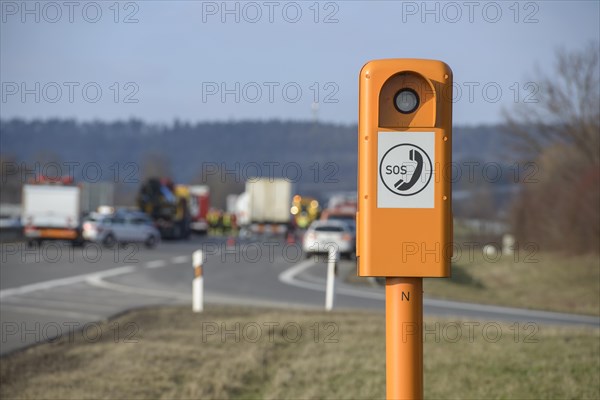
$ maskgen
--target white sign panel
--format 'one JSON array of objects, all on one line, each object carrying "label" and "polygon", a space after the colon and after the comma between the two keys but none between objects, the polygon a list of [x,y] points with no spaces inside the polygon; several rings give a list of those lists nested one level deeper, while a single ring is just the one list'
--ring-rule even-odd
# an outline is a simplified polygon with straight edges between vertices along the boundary
[{"label": "white sign panel", "polygon": [[378,132],[378,169],[377,208],[434,208],[434,194],[435,136],[434,132]]}]

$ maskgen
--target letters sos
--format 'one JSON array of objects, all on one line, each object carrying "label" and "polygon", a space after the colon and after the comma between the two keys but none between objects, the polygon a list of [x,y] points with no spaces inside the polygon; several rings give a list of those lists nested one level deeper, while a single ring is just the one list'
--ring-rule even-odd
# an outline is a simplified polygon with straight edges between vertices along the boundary
[{"label": "letters sos", "polygon": [[400,174],[405,175],[410,172],[409,171],[410,166],[404,165],[398,166],[400,165],[389,165],[385,166],[385,171],[386,175],[396,175]]}]

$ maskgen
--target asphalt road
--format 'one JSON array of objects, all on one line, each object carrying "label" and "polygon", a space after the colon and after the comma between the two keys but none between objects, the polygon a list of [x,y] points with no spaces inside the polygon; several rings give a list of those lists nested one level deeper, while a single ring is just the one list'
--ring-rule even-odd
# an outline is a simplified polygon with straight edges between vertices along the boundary
[{"label": "asphalt road", "polygon": [[[142,246],[127,245],[112,249],[92,245],[74,249],[69,244],[53,243],[30,249],[22,243],[2,243],[0,253],[0,292],[1,354],[6,354],[32,344],[81,331],[92,337],[116,332],[98,332],[98,322],[133,308],[155,305],[178,304],[191,304],[192,252],[201,248],[206,256],[204,270],[206,303],[323,309],[326,269],[323,257],[306,259],[297,244],[288,244],[277,238],[263,238],[259,241],[243,240],[228,244],[224,238],[193,237],[190,241],[161,243],[156,249],[146,249]],[[531,322],[542,324],[574,324],[600,327],[600,318],[593,317],[437,300],[425,298],[425,314],[481,321]],[[384,289],[375,285],[356,286],[345,282],[344,276],[355,273],[354,261],[341,261],[336,286],[335,309],[368,309],[384,312]]]}]

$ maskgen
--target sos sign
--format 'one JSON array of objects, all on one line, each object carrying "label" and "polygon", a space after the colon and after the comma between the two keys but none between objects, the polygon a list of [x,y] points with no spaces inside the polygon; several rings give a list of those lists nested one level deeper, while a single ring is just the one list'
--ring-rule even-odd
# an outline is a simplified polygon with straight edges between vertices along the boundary
[{"label": "sos sign", "polygon": [[413,277],[449,277],[452,240],[451,186],[449,177],[435,179],[435,172],[451,164],[452,112],[452,99],[447,94],[452,92],[452,72],[446,64],[440,61],[407,59],[388,59],[368,62],[361,71],[359,81],[359,149],[357,239],[358,272],[360,276]]}]

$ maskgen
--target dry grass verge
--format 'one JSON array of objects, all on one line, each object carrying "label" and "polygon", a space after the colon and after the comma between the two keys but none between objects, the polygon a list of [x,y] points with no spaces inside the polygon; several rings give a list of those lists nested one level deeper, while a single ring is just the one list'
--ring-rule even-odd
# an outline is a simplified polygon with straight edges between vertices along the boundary
[{"label": "dry grass verge", "polygon": [[[384,398],[385,387],[384,315],[361,312],[288,311],[253,308],[210,306],[203,314],[192,314],[188,307],[167,307],[135,311],[89,330],[87,338],[80,332],[53,343],[36,346],[2,359],[0,371],[0,398],[5,399],[247,399],[324,398],[337,399]],[[533,398],[598,398],[600,394],[600,343],[598,330],[581,328],[517,327],[501,323],[484,331],[484,325],[468,325],[466,321],[428,320],[426,324],[430,332],[425,341],[425,394],[427,398]],[[98,331],[102,332],[102,338],[92,340]],[[497,339],[498,326],[502,335]]]},{"label": "dry grass verge", "polygon": [[[521,252],[513,256],[501,256],[496,260],[484,257],[480,250],[464,251],[456,256],[456,261],[452,264],[452,278],[424,278],[424,290],[427,297],[434,298],[532,309],[581,314],[600,315],[600,260],[597,255],[569,256],[547,253],[536,253],[530,250]],[[346,281],[360,285],[371,285],[367,279],[356,277],[356,266],[347,264],[343,270]]]},{"label": "dry grass verge", "polygon": [[470,257],[465,253],[452,267],[452,279],[425,279],[424,287],[426,295],[433,297],[489,304],[572,313],[600,315],[600,261],[597,255],[570,257],[547,253],[522,253],[517,256],[505,256],[492,263],[480,254]]}]

